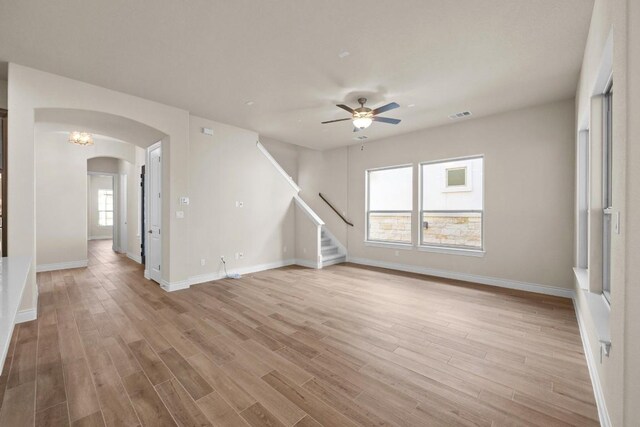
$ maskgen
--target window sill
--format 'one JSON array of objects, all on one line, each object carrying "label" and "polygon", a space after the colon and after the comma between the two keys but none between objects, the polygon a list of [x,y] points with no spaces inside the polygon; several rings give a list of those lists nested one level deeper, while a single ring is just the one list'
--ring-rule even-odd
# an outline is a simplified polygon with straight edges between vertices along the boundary
[{"label": "window sill", "polygon": [[610,306],[602,293],[594,293],[584,290],[582,292],[587,304],[588,310],[594,326],[596,330],[596,334],[601,343],[610,343],[611,339],[610,332]]},{"label": "window sill", "polygon": [[573,270],[580,289],[588,291],[589,287],[589,282],[588,269],[581,268],[577,267],[574,267]]},{"label": "window sill", "polygon": [[419,251],[436,253],[457,255],[477,257],[485,257],[485,251],[483,250],[468,249],[454,248],[450,248],[431,246],[418,246]]},{"label": "window sill", "polygon": [[392,249],[413,250],[414,246],[411,244],[407,244],[392,242],[365,241],[364,244],[369,247],[375,247]]}]

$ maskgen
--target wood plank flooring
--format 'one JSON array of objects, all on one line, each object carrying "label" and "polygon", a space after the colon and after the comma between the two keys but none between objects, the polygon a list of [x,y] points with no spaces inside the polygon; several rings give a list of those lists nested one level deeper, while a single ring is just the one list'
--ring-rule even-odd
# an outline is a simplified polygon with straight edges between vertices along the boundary
[{"label": "wood plank flooring", "polygon": [[38,274],[39,298],[38,320],[16,326],[0,382],[0,426],[174,426],[521,426],[596,426],[598,418],[575,316],[570,300],[345,264],[319,270],[290,267],[195,286],[183,291],[165,293],[155,283],[143,279],[141,266],[111,251],[111,241],[90,241],[90,267]]}]

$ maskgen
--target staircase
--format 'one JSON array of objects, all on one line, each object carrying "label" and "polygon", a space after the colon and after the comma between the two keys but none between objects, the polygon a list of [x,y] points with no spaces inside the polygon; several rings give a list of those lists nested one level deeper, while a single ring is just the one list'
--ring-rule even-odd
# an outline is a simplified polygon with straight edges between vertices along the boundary
[{"label": "staircase", "polygon": [[323,227],[321,234],[321,244],[322,266],[324,267],[335,264],[346,262],[346,254],[341,244],[327,231]]}]

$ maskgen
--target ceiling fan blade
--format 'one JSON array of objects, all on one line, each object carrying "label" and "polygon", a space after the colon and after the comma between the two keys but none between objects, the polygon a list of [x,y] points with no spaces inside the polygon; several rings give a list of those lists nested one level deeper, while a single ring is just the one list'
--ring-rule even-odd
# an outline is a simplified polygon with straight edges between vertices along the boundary
[{"label": "ceiling fan blade", "polygon": [[373,110],[372,113],[374,116],[381,113],[400,107],[398,106],[400,105],[394,102],[390,103]]},{"label": "ceiling fan blade", "polygon": [[352,118],[343,118],[345,119],[340,119],[328,121],[321,122],[321,124],[326,124],[330,123],[339,122],[343,121],[352,120]]},{"label": "ceiling fan blade", "polygon": [[356,113],[355,112],[352,108],[346,105],[342,104],[341,104],[336,105],[336,106],[345,110],[352,114]]},{"label": "ceiling fan blade", "polygon": [[373,117],[372,120],[374,121],[392,124],[397,124],[401,122],[401,121],[402,120],[398,119],[383,117]]}]

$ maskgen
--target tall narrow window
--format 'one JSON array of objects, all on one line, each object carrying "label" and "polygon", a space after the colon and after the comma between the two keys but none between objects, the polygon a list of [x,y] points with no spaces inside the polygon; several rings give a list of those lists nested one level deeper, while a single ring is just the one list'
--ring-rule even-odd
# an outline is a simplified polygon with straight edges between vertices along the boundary
[{"label": "tall narrow window", "polygon": [[483,157],[431,162],[421,164],[421,234],[420,239],[421,245],[476,250],[482,250],[483,244]]},{"label": "tall narrow window", "polygon": [[612,170],[612,153],[613,149],[612,142],[613,98],[613,85],[610,83],[607,90],[604,95],[603,106],[603,166],[602,170],[603,196],[603,259],[603,266],[602,270],[603,276],[603,294],[610,302],[611,280],[611,256],[612,220],[613,208],[612,179],[613,175]]},{"label": "tall narrow window", "polygon": [[113,226],[113,190],[107,189],[99,189],[98,192],[98,222],[100,226]]},{"label": "tall narrow window", "polygon": [[371,170],[367,171],[367,241],[408,244],[412,243],[413,176],[413,165]]}]

